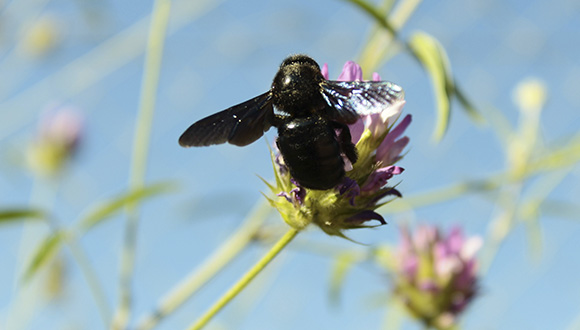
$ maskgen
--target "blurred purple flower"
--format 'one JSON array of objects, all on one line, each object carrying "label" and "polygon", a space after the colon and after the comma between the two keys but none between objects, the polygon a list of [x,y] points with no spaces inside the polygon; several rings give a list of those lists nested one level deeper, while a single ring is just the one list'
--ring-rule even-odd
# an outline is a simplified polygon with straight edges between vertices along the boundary
[{"label": "blurred purple flower", "polygon": [[82,136],[83,120],[81,116],[77,110],[71,107],[63,107],[65,108],[60,108],[44,115],[40,122],[39,133],[39,139],[46,140],[61,145],[70,154],[76,152],[80,140]]},{"label": "blurred purple flower", "polygon": [[57,107],[43,115],[40,121],[37,136],[28,151],[28,161],[29,165],[34,172],[43,175],[52,175],[58,172],[63,168],[65,163],[75,154],[79,146],[83,131],[83,119],[77,110],[71,107]]},{"label": "blurred purple flower", "polygon": [[411,236],[406,226],[401,229],[402,240],[396,252],[394,271],[395,292],[412,314],[423,322],[426,326],[444,329],[452,327],[460,314],[476,295],[478,290],[477,281],[477,261],[474,257],[483,243],[480,237],[464,238],[461,229],[457,227],[453,228],[447,236],[442,235],[436,227],[423,225],[417,228]]}]

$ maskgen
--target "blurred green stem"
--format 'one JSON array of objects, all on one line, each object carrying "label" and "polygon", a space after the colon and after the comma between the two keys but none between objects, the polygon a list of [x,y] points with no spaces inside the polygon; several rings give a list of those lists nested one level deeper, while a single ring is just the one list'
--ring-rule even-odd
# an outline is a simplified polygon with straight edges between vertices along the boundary
[{"label": "blurred green stem", "polygon": [[374,4],[369,3],[363,0],[346,0],[358,7],[364,11],[369,15],[374,18],[375,21],[391,33],[391,35],[396,36],[398,31],[394,28],[388,20],[385,14],[384,14],[377,9]]},{"label": "blurred green stem", "polygon": [[[97,306],[101,318],[106,328],[111,320],[111,310],[106,298],[105,292],[98,278],[95,270],[91,265],[88,257],[78,242],[75,234],[66,234],[64,241],[68,246],[74,259],[78,265],[85,279]],[[44,184],[47,185],[50,190],[50,204],[54,204],[54,200],[57,193],[58,188],[57,184],[62,180],[59,176]],[[52,216],[48,216],[47,220],[52,234],[60,233],[63,230],[57,220]]]},{"label": "blurred green stem", "polygon": [[[74,259],[78,265],[85,279],[97,306],[101,318],[106,328],[109,324],[111,319],[111,309],[107,301],[104,289],[99,280],[96,272],[90,262],[88,257],[78,242],[76,235],[71,233],[63,236],[65,237],[64,241],[68,246]],[[46,219],[53,235],[62,231],[61,227],[57,220],[52,216],[50,216]],[[51,192],[50,202],[52,205],[58,189],[57,184],[61,179],[59,176],[52,181],[45,183],[50,186]]]},{"label": "blurred green stem", "polygon": [[[91,292],[94,298],[102,320],[103,320],[105,327],[109,326],[111,318],[111,309],[107,301],[104,289],[99,280],[96,272],[90,262],[88,257],[76,239],[75,235],[66,235],[65,241],[68,245],[73,256],[83,274]],[[58,232],[58,228],[53,226],[57,230],[54,232]]]},{"label": "blurred green stem", "polygon": [[502,172],[491,175],[487,178],[456,183],[446,187],[439,188],[429,192],[416,194],[400,199],[396,199],[382,207],[379,210],[386,213],[395,213],[444,202],[458,198],[467,193],[491,191],[499,188],[505,185],[520,183],[534,176],[544,173],[568,168],[572,166],[580,160],[580,133],[570,144],[562,147],[550,149],[551,151],[543,155],[527,162],[525,167],[516,172],[510,167]]},{"label": "blurred green stem", "polygon": [[[16,264],[14,268],[14,279],[12,289],[10,302],[6,310],[6,317],[0,328],[13,329],[22,329],[27,328],[27,323],[33,316],[42,301],[38,297],[38,293],[43,291],[38,277],[31,281],[25,286],[21,286],[21,281],[26,271],[27,264],[33,259],[34,247],[46,235],[46,231],[43,227],[31,222],[24,222],[17,252]],[[57,185],[53,181],[43,182],[40,177],[35,177],[32,183],[32,187],[29,199],[29,206],[32,208],[42,208],[46,213],[54,208],[54,201],[57,189]]]},{"label": "blurred green stem", "polygon": [[498,196],[496,204],[501,209],[496,212],[497,214],[489,225],[488,232],[481,258],[481,267],[480,274],[486,274],[490,269],[501,246],[512,229],[513,229],[516,217],[517,209],[522,193],[522,182],[511,187],[504,187]]},{"label": "blurred green stem", "polygon": [[[148,39],[147,50],[145,56],[144,75],[142,81],[139,110],[134,137],[133,151],[129,185],[131,189],[139,189],[144,186],[150,136],[155,106],[157,89],[162,61],[163,46],[170,14],[171,0],[156,0],[152,10],[152,16]],[[136,205],[127,207],[127,219],[125,229],[124,245],[121,259],[119,303],[112,325],[113,329],[122,329],[126,328],[130,316],[132,291],[131,287],[134,269],[137,232],[140,215]]]},{"label": "blurred green stem", "polygon": [[151,329],[156,326],[159,322],[172,313],[184,303],[202,287],[206,284],[221,270],[226,266],[251,242],[265,220],[271,209],[270,205],[265,200],[261,200],[258,204],[233,235],[229,237],[222,246],[206,259],[206,261],[192,272],[183,280],[171,289],[160,301],[154,311],[141,319],[137,326],[137,330],[146,330]]},{"label": "blurred green stem", "polygon": [[[149,26],[151,15],[145,15],[126,28],[100,43],[89,51],[75,58],[65,65],[34,82],[21,87],[20,91],[5,99],[0,97],[0,112],[9,111],[5,109],[21,109],[17,111],[13,111],[10,116],[4,116],[0,122],[0,142],[19,131],[28,124],[35,114],[34,110],[43,107],[46,99],[73,100],[74,96],[95,87],[107,77],[141,56],[145,49],[143,37]],[[220,4],[224,0],[176,0],[173,5],[171,24],[168,31],[169,36],[179,31]],[[18,14],[11,15],[5,6],[3,13],[4,17],[18,17]],[[21,5],[22,1],[10,1],[6,6],[14,4]],[[7,75],[4,69],[6,64],[0,64],[0,71]],[[88,113],[92,108],[82,109]],[[18,71],[24,77],[28,76]],[[69,83],[74,80],[74,84]]]},{"label": "blurred green stem", "polygon": [[420,4],[424,0],[406,0],[401,2],[395,9],[392,16],[391,22],[394,28],[398,30],[404,25]]},{"label": "blurred green stem", "polygon": [[[360,56],[358,62],[365,72],[371,73],[375,71],[386,58],[386,53],[393,50],[393,42],[398,39],[398,32],[404,25],[422,1],[422,0],[401,0],[394,9],[389,17],[387,17],[389,13],[383,13],[374,5],[363,0],[346,0],[359,8],[372,17],[380,29],[376,29],[367,43]],[[406,43],[401,42],[403,46],[413,54],[411,49]]]},{"label": "blurred green stem", "polygon": [[33,28],[34,24],[30,22],[40,21],[46,13],[46,7],[50,0],[32,0],[30,1],[24,1],[3,3],[2,14],[6,17],[17,17],[16,23],[18,24],[17,29],[20,37],[15,39],[16,44],[3,55],[0,61],[0,72],[6,72],[11,69],[17,68],[19,72],[15,75],[10,74],[9,84],[4,83],[0,84],[0,100],[4,99],[14,91],[24,81],[26,81],[34,67],[22,65],[22,58],[29,55],[25,53],[26,43],[30,41],[26,37]]},{"label": "blurred green stem", "polygon": [[[78,243],[73,235],[65,235],[65,242],[68,246],[74,259],[82,272],[97,306],[100,316],[106,328],[109,325],[111,313],[103,288],[96,275],[96,271],[91,266],[88,258]],[[26,322],[26,313],[34,312],[34,307],[40,300],[38,298],[38,282],[30,281],[25,288],[19,288],[19,282],[22,278],[21,274],[17,273],[15,277],[15,286],[14,291],[17,292],[16,298],[12,299],[14,303],[10,308],[12,316],[8,319],[7,328],[11,328],[14,322]],[[44,181],[39,178],[34,179],[30,200],[30,205],[34,207],[41,205],[46,212],[50,212],[54,204],[58,189],[58,185],[61,180],[60,176],[45,179]],[[18,260],[22,263],[29,263],[32,259],[30,250],[39,240],[37,236],[41,233],[36,228],[36,224],[25,222],[21,242]],[[56,233],[61,232],[60,226],[54,217],[49,215],[46,219],[51,232]],[[20,297],[20,289],[25,291],[23,297]],[[14,268],[19,271],[24,267],[18,266]],[[14,327],[19,328],[18,324]]]},{"label": "blurred green stem", "polygon": [[464,182],[460,182],[446,187],[439,188],[429,192],[417,194],[400,199],[396,199],[378,209],[382,212],[391,213],[405,212],[409,210],[436,204],[441,203],[461,197],[467,193],[491,191],[497,189],[509,181],[509,173],[505,172],[493,175],[485,179]]},{"label": "blurred green stem", "polygon": [[289,244],[298,233],[299,231],[291,227],[282,238],[268,251],[266,255],[255,264],[244,276],[221,297],[207,312],[190,327],[187,329],[192,330],[198,330],[202,328],[223,308],[245,288],[267,265],[281,250]]}]

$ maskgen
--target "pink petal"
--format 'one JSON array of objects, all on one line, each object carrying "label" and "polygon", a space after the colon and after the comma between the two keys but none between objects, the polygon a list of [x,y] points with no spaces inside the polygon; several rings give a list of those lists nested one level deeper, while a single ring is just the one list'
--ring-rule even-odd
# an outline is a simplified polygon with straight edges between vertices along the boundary
[{"label": "pink petal", "polygon": [[327,63],[325,63],[321,69],[321,72],[324,78],[327,80],[329,79],[329,72]]},{"label": "pink petal", "polygon": [[352,143],[356,145],[356,144],[360,139],[364,130],[365,126],[363,123],[363,119],[359,118],[354,124],[348,125],[350,130],[351,138]]},{"label": "pink petal", "polygon": [[[376,154],[376,159],[382,161],[386,164],[392,164],[392,160],[400,155],[394,155],[391,149],[397,138],[403,134],[405,130],[410,124],[412,119],[411,115],[407,115],[396,127],[389,132],[383,141],[377,149]],[[398,147],[405,147],[409,140],[403,140],[406,142],[401,142]],[[400,149],[399,154],[401,150]]]},{"label": "pink petal", "polygon": [[347,61],[343,67],[342,73],[339,76],[337,80],[340,81],[351,81],[362,80],[362,70],[360,66],[354,62],[352,61]]}]

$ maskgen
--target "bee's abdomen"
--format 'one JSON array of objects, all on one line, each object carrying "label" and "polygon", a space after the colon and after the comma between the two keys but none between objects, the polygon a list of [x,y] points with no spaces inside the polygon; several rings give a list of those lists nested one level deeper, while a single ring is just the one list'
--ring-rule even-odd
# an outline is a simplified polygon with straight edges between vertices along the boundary
[{"label": "bee's abdomen", "polygon": [[302,118],[296,118],[278,127],[279,134],[277,145],[292,176],[301,185],[307,188],[321,190],[331,189],[342,181],[345,174],[344,167],[344,162],[341,155],[341,149],[334,130],[327,120],[317,116]]}]

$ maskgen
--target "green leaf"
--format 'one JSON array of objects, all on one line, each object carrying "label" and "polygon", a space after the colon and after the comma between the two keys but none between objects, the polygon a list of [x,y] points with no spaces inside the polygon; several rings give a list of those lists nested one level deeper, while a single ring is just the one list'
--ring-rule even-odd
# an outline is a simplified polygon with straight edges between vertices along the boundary
[{"label": "green leaf", "polygon": [[43,211],[36,209],[14,208],[12,209],[8,209],[0,210],[0,224],[4,223],[27,220],[41,220],[46,218],[46,215]]},{"label": "green leaf", "polygon": [[30,264],[27,268],[22,279],[24,283],[28,282],[43,266],[47,265],[49,261],[53,258],[63,242],[66,237],[66,233],[64,231],[60,231],[52,234],[43,241],[37,249],[32,260]]},{"label": "green leaf", "polygon": [[420,32],[416,32],[411,37],[409,43],[409,47],[430,76],[437,105],[437,118],[434,133],[434,137],[437,141],[441,140],[447,129],[450,117],[450,101],[451,96],[449,92],[448,86],[453,86],[453,82],[449,81],[451,77],[450,72],[450,66],[446,55],[442,47],[436,39],[426,33]]},{"label": "green leaf", "polygon": [[270,190],[275,194],[277,190],[276,187],[269,183],[267,180],[262,177],[258,175],[257,175],[260,180],[266,185],[267,185]]},{"label": "green leaf", "polygon": [[101,223],[126,207],[143,201],[148,198],[175,190],[175,185],[166,182],[151,185],[128,192],[112,200],[103,203],[95,208],[82,218],[79,225],[79,230],[81,234],[89,230],[95,226]]},{"label": "green leaf", "polygon": [[446,131],[449,123],[451,112],[451,100],[455,96],[469,115],[475,122],[480,123],[484,122],[483,118],[461,90],[455,84],[452,74],[450,62],[443,46],[433,37],[423,32],[416,32],[411,37],[408,45],[411,52],[422,65],[429,75],[431,80],[436,101],[437,117],[434,133],[434,139],[440,142]]},{"label": "green leaf", "polygon": [[462,107],[476,124],[482,124],[487,123],[485,119],[479,112],[472,103],[465,95],[463,91],[462,91],[456,83],[453,87],[453,93],[462,106]]}]

